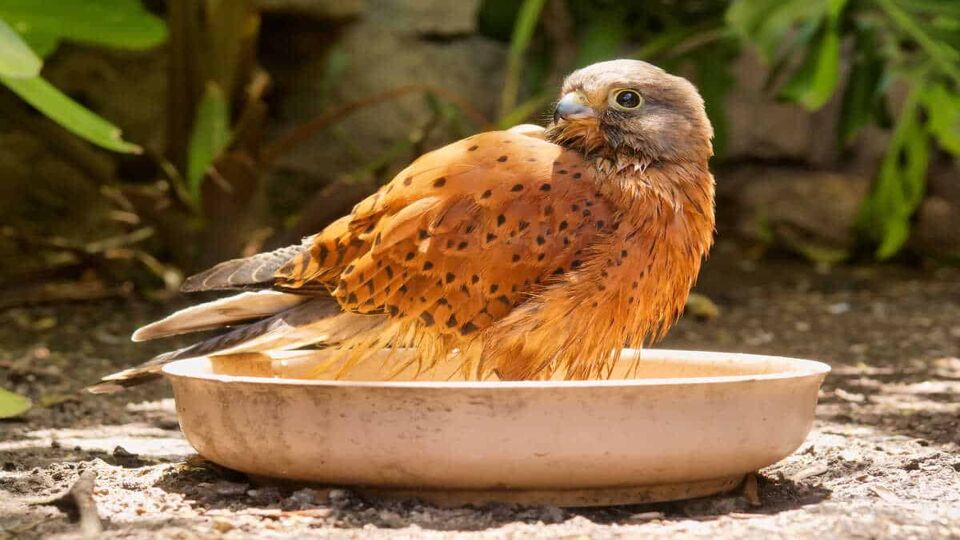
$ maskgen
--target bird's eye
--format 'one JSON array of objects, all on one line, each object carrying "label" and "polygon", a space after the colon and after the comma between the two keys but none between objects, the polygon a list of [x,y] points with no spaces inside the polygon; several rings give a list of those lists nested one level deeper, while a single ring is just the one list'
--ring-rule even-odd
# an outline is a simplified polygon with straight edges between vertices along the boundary
[{"label": "bird's eye", "polygon": [[611,95],[611,103],[616,107],[620,109],[636,109],[642,104],[643,100],[639,93],[633,90],[626,90],[622,89],[614,91]]}]

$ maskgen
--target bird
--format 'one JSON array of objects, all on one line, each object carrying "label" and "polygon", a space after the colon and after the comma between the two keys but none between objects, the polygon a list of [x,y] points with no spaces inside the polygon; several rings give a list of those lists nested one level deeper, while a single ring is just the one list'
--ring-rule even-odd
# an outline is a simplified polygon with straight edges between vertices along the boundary
[{"label": "bird", "polygon": [[608,377],[624,347],[645,348],[660,339],[678,318],[713,242],[715,229],[714,178],[710,171],[713,131],[700,94],[691,82],[640,60],[622,59],[596,63],[572,72],[564,81],[551,120],[545,128],[527,125],[508,130],[478,133],[422,155],[346,215],[296,245],[222,263],[184,280],[182,292],[240,291],[235,295],[187,308],[137,330],[132,340],[139,341],[204,330],[223,329],[224,333],[156,357],[140,366],[107,376],[91,391],[113,391],[159,376],[161,365],[176,359],[320,347],[343,352],[349,366],[373,358],[385,348],[412,348],[420,369],[426,370],[453,356],[467,376],[481,380],[589,379]]}]

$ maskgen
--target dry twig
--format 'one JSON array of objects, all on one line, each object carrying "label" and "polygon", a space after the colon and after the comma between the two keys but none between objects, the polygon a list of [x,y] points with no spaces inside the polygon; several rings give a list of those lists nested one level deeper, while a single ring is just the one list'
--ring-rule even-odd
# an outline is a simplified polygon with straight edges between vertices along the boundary
[{"label": "dry twig", "polygon": [[74,484],[64,493],[51,499],[35,502],[36,505],[53,505],[65,513],[72,522],[79,521],[83,536],[88,539],[97,538],[103,530],[103,525],[97,509],[93,495],[97,474],[93,469],[82,472]]}]

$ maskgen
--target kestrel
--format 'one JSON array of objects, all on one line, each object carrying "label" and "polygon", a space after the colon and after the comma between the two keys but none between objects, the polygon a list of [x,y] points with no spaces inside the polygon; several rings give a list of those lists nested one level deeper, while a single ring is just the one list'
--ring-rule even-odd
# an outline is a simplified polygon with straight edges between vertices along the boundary
[{"label": "kestrel", "polygon": [[297,245],[223,263],[185,280],[182,291],[243,290],[241,294],[186,309],[139,329],[132,337],[136,341],[213,328],[232,327],[227,333],[157,357],[139,367],[106,377],[99,390],[119,388],[156,375],[163,363],[180,358],[320,346],[348,352],[353,361],[363,361],[386,347],[414,347],[420,364],[429,367],[454,354],[473,377],[518,380],[558,376],[570,379],[604,377],[623,347],[642,347],[659,339],[678,318],[714,237],[714,180],[708,168],[713,131],[696,88],[686,80],[640,60],[617,60],[594,64],[567,76],[550,125],[544,130],[526,128],[477,134],[421,156],[347,215]]}]

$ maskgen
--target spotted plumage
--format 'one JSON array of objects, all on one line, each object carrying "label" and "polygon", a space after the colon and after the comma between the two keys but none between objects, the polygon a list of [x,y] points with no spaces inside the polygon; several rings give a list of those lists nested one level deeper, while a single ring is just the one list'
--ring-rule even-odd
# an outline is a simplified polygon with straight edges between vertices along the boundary
[{"label": "spotted plumage", "polygon": [[[269,288],[283,295],[309,298],[304,302],[270,301],[304,313],[312,302],[335,302],[340,310],[298,325],[295,339],[269,341],[274,348],[301,346],[312,324],[328,333],[315,335],[315,342],[349,352],[353,361],[362,361],[383,347],[415,347],[425,368],[454,353],[470,376],[524,379],[560,375],[569,378],[603,377],[623,346],[641,346],[662,336],[679,315],[713,238],[713,179],[707,167],[712,132],[697,91],[688,82],[640,61],[616,61],[592,65],[568,77],[552,124],[546,130],[526,128],[478,134],[423,155],[348,214],[296,247],[223,264],[187,281],[191,290],[226,288]],[[189,322],[175,315],[152,332],[161,335],[164,328],[189,329]],[[621,97],[624,87],[637,95]]]},{"label": "spotted plumage", "polygon": [[[400,320],[409,319],[440,334],[463,335],[476,333],[490,326],[496,314],[504,314],[538,289],[527,284],[547,284],[555,268],[569,267],[577,251],[585,248],[613,217],[613,208],[597,198],[595,183],[571,179],[565,171],[576,171],[593,178],[592,167],[577,153],[537,139],[508,132],[491,132],[474,136],[421,157],[376,194],[357,205],[345,226],[323,232],[315,240],[315,248],[301,252],[276,272],[274,286],[291,292],[323,282],[345,310],[361,313],[383,313],[388,305],[395,307],[390,317]],[[324,261],[320,248],[330,244],[347,245],[357,241],[369,247],[350,260]],[[597,205],[590,215],[559,216],[552,208],[577,202]],[[542,190],[542,185],[556,185],[556,190]]]}]

